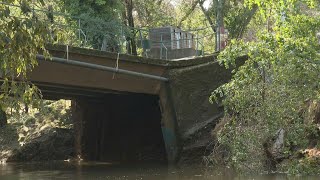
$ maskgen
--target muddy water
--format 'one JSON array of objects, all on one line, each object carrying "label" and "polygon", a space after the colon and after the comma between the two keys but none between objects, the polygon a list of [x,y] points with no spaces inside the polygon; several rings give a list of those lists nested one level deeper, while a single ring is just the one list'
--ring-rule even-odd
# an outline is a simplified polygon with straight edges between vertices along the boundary
[{"label": "muddy water", "polygon": [[56,162],[50,162],[46,163],[34,163],[10,164],[0,165],[0,180],[37,180],[60,179],[77,179],[81,180],[92,179],[126,180],[128,179],[137,180],[221,180],[244,179],[267,180],[304,179],[313,180],[320,179],[320,177],[288,177],[284,175],[276,174],[278,175],[265,175],[238,177],[228,169],[216,170],[205,170],[202,168],[192,167],[184,168],[168,167],[164,165],[146,164],[135,164],[125,165],[102,163],[85,163],[77,164],[79,163]]}]

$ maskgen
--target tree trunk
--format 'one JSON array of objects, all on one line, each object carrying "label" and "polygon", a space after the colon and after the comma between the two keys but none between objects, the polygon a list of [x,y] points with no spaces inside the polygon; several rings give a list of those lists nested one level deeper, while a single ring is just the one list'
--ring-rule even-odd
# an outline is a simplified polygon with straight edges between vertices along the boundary
[{"label": "tree trunk", "polygon": [[131,36],[129,36],[127,37],[127,41],[128,41],[130,45],[127,46],[127,52],[128,54],[137,55],[137,49],[135,40],[135,36],[136,34],[134,28],[133,30],[134,26],[133,11],[133,4],[132,0],[125,0],[126,14],[126,19],[128,23],[128,25],[131,29]]},{"label": "tree trunk", "polygon": [[214,33],[215,32],[216,32],[215,26],[213,21],[209,15],[207,11],[204,7],[203,5],[204,1],[199,0],[198,2],[201,8],[201,9],[209,23]]},{"label": "tree trunk", "polygon": [[258,6],[255,4],[250,11],[250,13],[245,18],[243,22],[240,30],[236,37],[237,39],[241,39],[242,38],[246,28],[249,24],[256,12],[258,10]]},{"label": "tree trunk", "polygon": [[7,125],[7,117],[6,113],[2,108],[0,105],[0,127],[3,127]]},{"label": "tree trunk", "polygon": [[223,0],[216,0],[217,8],[216,22],[217,26],[217,33],[216,31],[217,36],[216,51],[221,51],[219,50],[223,49],[223,45],[221,43],[221,34],[225,32],[221,32],[224,31],[224,9],[225,1]]},{"label": "tree trunk", "polygon": [[191,7],[181,19],[178,24],[178,27],[181,27],[183,22],[184,21],[190,16],[197,6],[198,2],[196,0],[191,6]]},{"label": "tree trunk", "polygon": [[217,33],[217,25],[214,24],[214,22],[209,15],[208,11],[205,9],[203,5],[204,1],[202,0],[198,0],[199,5],[201,8],[201,9],[209,23],[214,33],[215,32],[216,34],[215,39],[215,43],[216,45],[215,50],[217,50],[218,39],[217,36],[218,38]]}]

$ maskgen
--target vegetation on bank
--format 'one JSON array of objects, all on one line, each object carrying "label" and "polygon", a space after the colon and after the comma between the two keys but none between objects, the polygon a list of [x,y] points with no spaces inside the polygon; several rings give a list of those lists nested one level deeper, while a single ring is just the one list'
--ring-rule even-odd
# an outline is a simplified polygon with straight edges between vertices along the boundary
[{"label": "vegetation on bank", "polygon": [[[33,143],[37,139],[42,137],[49,136],[52,130],[61,129],[67,129],[71,131],[72,127],[71,119],[70,114],[70,101],[63,100],[55,101],[51,101],[45,100],[42,104],[41,108],[32,108],[28,110],[30,112],[25,112],[25,109],[23,109],[19,112],[15,112],[15,110],[9,109],[6,110],[8,118],[7,123],[2,127],[0,127],[0,161],[5,162],[9,158],[16,156],[15,154],[29,144]],[[21,161],[24,159],[14,159],[17,161]],[[33,147],[33,151],[37,151],[37,149]],[[70,148],[74,145],[70,144]],[[53,141],[54,139],[49,140]]]},{"label": "vegetation on bank", "polygon": [[[228,83],[223,85],[212,93],[210,101],[221,101],[225,108],[225,117],[213,132],[218,142],[212,158],[221,157],[221,161],[235,168],[240,172],[252,173],[271,172],[283,172],[291,174],[320,174],[320,128],[320,44],[316,34],[320,31],[320,20],[319,11],[313,8],[320,6],[316,2],[310,1],[304,3],[299,1],[281,1],[269,1],[259,4],[260,17],[267,20],[268,25],[257,32],[257,37],[256,41],[246,42],[239,40],[233,40],[226,50],[219,55],[219,62],[228,68],[233,67],[238,56],[247,55],[248,59],[243,66],[235,69],[232,80]],[[258,3],[253,0],[248,0],[248,3]]]}]

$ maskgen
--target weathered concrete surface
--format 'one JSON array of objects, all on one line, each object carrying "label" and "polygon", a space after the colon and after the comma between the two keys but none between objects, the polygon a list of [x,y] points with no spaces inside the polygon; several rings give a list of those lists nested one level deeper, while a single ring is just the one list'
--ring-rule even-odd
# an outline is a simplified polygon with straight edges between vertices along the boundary
[{"label": "weathered concrete surface", "polygon": [[178,161],[180,152],[182,147],[180,138],[180,134],[178,134],[178,125],[176,119],[175,107],[174,107],[171,89],[169,82],[164,82],[166,83],[162,83],[162,84],[159,96],[160,100],[159,104],[161,111],[161,123],[162,133],[164,141],[166,147],[167,157],[169,163],[175,163]]},{"label": "weathered concrete surface", "polygon": [[[177,131],[180,148],[179,157],[179,164],[197,163],[203,161],[203,157],[209,155],[215,143],[212,137],[211,132],[214,128],[221,117],[223,117],[223,107],[215,103],[210,104],[209,97],[214,90],[231,79],[232,75],[231,70],[227,70],[216,62],[216,56],[212,56],[210,62],[192,66],[180,68],[175,68],[171,69],[166,73],[170,80],[170,87],[172,91],[172,101],[173,101],[177,119]],[[238,66],[242,65],[246,57],[242,57],[238,59]]]},{"label": "weathered concrete surface", "polygon": [[216,104],[210,104],[209,99],[211,92],[224,83],[230,80],[231,76],[230,72],[216,62],[215,61],[215,57],[212,57],[212,62],[194,66],[181,68],[177,69],[172,69],[168,72],[168,76],[170,79],[170,84],[172,91],[172,95],[176,111],[177,119],[179,127],[180,132],[182,135],[192,128],[197,124],[201,125],[201,123],[206,121],[220,113],[223,110]]},{"label": "weathered concrete surface", "polygon": [[[80,89],[91,89],[95,91],[122,92],[126,92],[152,94],[159,94],[161,83],[156,80],[103,71],[99,70],[86,68],[46,61],[39,61],[39,65],[30,73],[28,79],[35,83],[37,85],[45,87],[74,87]],[[57,57],[95,64],[127,70],[137,72],[158,76],[163,76],[166,70],[172,68],[177,68],[191,66],[205,63],[211,61],[207,58],[201,58],[176,61],[170,61],[158,59],[152,59],[127,55],[94,50],[71,47],[70,46],[66,52],[66,46],[50,46],[48,49],[53,57]]]},{"label": "weathered concrete surface", "polygon": [[[132,92],[137,93],[156,94],[159,92],[160,86],[159,81],[156,80],[121,74],[86,68],[46,61],[39,61],[39,66],[35,68],[29,76],[30,80],[36,83],[43,84],[47,84],[65,86],[70,86],[82,88],[88,88],[109,91]],[[156,66],[139,63],[123,61],[120,58],[117,67],[117,60],[112,60],[105,58],[80,54],[69,52],[69,58],[73,60],[77,60],[105,66],[109,67],[113,67],[152,75],[161,76],[165,70],[165,68],[161,66]],[[52,56],[59,57],[65,57],[63,52],[53,52]]]}]

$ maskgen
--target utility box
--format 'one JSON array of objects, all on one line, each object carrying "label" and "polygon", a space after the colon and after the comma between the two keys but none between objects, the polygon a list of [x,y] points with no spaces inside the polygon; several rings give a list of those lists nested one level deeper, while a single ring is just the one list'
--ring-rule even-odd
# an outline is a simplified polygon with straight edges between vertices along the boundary
[{"label": "utility box", "polygon": [[152,58],[163,59],[175,59],[193,56],[196,56],[196,37],[191,33],[172,26],[167,26],[169,27],[164,27],[154,28],[149,30],[149,38],[151,42],[150,54],[148,55]]}]

